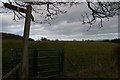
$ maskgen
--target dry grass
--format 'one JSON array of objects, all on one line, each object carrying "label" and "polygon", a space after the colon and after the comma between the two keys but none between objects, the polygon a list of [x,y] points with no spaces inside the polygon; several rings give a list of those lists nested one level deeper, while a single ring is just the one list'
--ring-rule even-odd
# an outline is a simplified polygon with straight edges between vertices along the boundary
[{"label": "dry grass", "polygon": [[[114,77],[112,78],[117,77],[117,70],[115,62],[116,64],[116,54],[115,49],[116,49],[118,45],[113,43],[95,42],[63,42],[55,42],[52,41],[48,42],[30,42],[30,47],[39,47],[41,49],[64,49],[64,56],[65,54],[64,63],[64,69],[65,77],[84,77],[94,78],[99,77],[105,77],[109,78]],[[3,53],[2,51],[3,57],[3,74],[7,73],[10,69],[9,68],[9,64],[8,66],[10,59],[10,49],[13,48],[22,47],[22,42],[20,41],[6,40],[2,42],[3,46]],[[67,60],[68,58],[69,60],[69,61]]]}]

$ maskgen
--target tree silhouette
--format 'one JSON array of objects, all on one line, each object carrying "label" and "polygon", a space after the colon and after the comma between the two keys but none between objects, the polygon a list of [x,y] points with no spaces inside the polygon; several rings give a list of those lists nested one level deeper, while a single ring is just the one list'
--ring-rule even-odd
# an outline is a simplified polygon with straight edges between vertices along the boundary
[{"label": "tree silhouette", "polygon": [[[36,18],[35,21],[33,17],[32,20],[32,21],[36,23],[40,23],[41,24],[46,23],[50,20],[54,19],[58,16],[57,15],[64,13],[68,12],[67,11],[67,9],[65,10],[63,10],[63,7],[73,7],[71,6],[82,4],[81,2],[74,2],[74,0],[69,2],[51,2],[48,0],[49,1],[44,1],[38,2],[40,1],[35,2],[37,1],[31,2],[27,2],[20,0],[22,1],[18,0],[20,1],[14,1],[8,0],[8,3],[5,3],[1,2],[4,4],[4,8],[10,4],[15,5],[19,6],[18,7],[24,8],[22,9],[26,8],[27,5],[31,5],[32,7],[33,12],[37,14],[39,14],[39,15],[42,20],[40,21],[39,22]],[[109,18],[115,16],[115,15],[119,15],[118,11],[120,8],[120,1],[118,2],[98,2],[100,1],[96,2],[90,2],[87,0],[86,1],[88,7],[91,11],[91,15],[88,15],[90,14],[86,12],[86,13],[81,15],[83,20],[83,24],[89,24],[90,26],[88,30],[90,29],[95,22],[99,19],[100,19],[99,25],[101,29],[102,26],[103,28],[103,19],[106,18],[109,20]],[[19,11],[21,9],[19,8],[18,11],[14,11],[13,9],[14,16],[14,20],[23,18],[26,16]]]},{"label": "tree silhouette", "polygon": [[44,37],[43,38],[42,36],[41,41],[48,41],[50,40]]},{"label": "tree silhouette", "polygon": [[[99,2],[95,3],[91,2],[87,2],[88,7],[92,12],[91,16],[92,14],[92,18],[90,19],[87,13],[85,14],[88,21],[85,22],[83,19],[83,24],[87,23],[90,24],[90,28],[89,29],[91,28],[92,24],[94,24],[98,18],[99,20],[100,18],[100,24],[99,24],[101,29],[102,26],[103,28],[102,21],[105,17],[106,18],[109,20],[109,18],[115,16],[115,15],[119,15],[120,4],[120,0],[119,2]],[[84,20],[84,15],[83,18]]]}]

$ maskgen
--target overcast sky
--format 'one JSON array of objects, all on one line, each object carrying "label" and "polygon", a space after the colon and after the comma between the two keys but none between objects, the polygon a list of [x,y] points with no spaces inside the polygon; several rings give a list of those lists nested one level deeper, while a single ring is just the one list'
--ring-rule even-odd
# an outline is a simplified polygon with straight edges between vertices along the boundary
[{"label": "overcast sky", "polygon": [[[65,40],[83,40],[89,39],[93,40],[104,39],[109,39],[118,38],[118,16],[115,16],[108,21],[109,20],[105,19],[103,21],[103,27],[99,29],[98,25],[99,19],[92,27],[88,32],[87,30],[89,29],[89,25],[83,25],[82,23],[82,19],[81,14],[85,14],[83,13],[86,12],[91,13],[91,11],[87,8],[86,3],[84,3],[77,6],[74,6],[70,8],[66,8],[67,12],[68,13],[58,15],[56,19],[51,21],[51,25],[47,24],[37,24],[31,23],[30,36],[32,38],[36,40],[42,38],[40,37],[45,37],[49,39],[56,40],[54,39]],[[5,14],[0,14],[0,20],[2,25],[2,29],[1,32],[11,33],[21,35],[22,37],[23,33],[24,23],[24,19],[21,20],[17,22],[13,20],[13,13],[3,13]],[[35,19],[39,20],[40,18],[39,16],[33,13]]]}]

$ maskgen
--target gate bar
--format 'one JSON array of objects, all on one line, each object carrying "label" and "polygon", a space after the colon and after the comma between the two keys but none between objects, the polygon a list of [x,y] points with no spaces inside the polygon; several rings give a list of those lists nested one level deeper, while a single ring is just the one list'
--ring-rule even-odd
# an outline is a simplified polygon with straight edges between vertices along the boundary
[{"label": "gate bar", "polygon": [[58,58],[58,56],[45,56],[41,57],[38,57],[38,59],[50,58]]},{"label": "gate bar", "polygon": [[44,66],[48,66],[57,65],[60,63],[54,63],[50,64],[46,64],[38,65],[38,67]]},{"label": "gate bar", "polygon": [[50,75],[52,76],[41,77],[46,79],[47,78],[51,78],[59,75]]},{"label": "gate bar", "polygon": [[50,70],[46,71],[38,72],[38,74],[44,73],[55,72],[60,71],[58,69],[56,70]]}]

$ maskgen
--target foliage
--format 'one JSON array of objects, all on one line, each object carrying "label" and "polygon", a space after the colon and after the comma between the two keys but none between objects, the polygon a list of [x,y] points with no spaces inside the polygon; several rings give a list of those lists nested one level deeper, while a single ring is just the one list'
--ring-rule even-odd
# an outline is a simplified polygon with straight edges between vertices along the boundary
[{"label": "foliage", "polygon": [[111,40],[111,42],[116,43],[120,43],[120,39],[115,39]]}]

